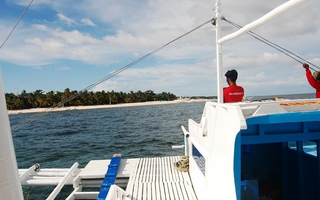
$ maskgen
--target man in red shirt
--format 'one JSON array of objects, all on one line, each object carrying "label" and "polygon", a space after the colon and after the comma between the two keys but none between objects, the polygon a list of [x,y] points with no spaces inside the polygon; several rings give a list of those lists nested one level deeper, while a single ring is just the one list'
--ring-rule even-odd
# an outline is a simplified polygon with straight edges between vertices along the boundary
[{"label": "man in red shirt", "polygon": [[316,98],[320,98],[320,73],[318,72],[314,72],[314,75],[312,75],[310,69],[309,70],[309,65],[307,63],[303,63],[303,66],[306,70],[306,76],[309,83],[312,87],[316,89]]},{"label": "man in red shirt", "polygon": [[236,82],[238,75],[237,71],[233,69],[234,70],[228,70],[226,74],[225,74],[227,82],[229,86],[224,88],[223,89],[224,103],[239,102],[241,102],[243,98],[244,94],[244,89],[240,86],[236,85]]}]

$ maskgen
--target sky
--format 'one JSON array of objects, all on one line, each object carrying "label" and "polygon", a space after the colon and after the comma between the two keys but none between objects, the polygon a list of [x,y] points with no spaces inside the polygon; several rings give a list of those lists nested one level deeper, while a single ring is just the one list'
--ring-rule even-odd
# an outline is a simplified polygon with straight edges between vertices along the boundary
[{"label": "sky", "polygon": [[[215,0],[173,0],[119,0],[115,1],[107,0],[34,0],[12,34],[0,50],[0,67],[5,93],[33,92],[40,89],[45,93],[51,91],[63,91],[67,88],[79,91],[91,85],[178,37],[206,22],[215,16]],[[208,23],[204,26],[160,50],[153,55],[115,76],[93,87],[92,91],[103,91],[131,92],[151,90],[156,93],[169,92],[179,96],[217,96],[215,31],[212,24]],[[254,96],[311,93],[316,91],[308,84],[304,70],[299,62],[247,35],[222,44],[223,62],[223,74],[229,69],[236,69],[239,73],[237,84],[245,88],[245,97]],[[304,4],[253,30],[252,31],[302,57],[315,65],[320,67],[320,0],[310,0]],[[221,0],[221,13],[226,19],[243,26],[266,14],[287,0]],[[0,0],[0,45],[4,41],[31,0]],[[223,37],[237,30],[236,28],[231,29],[229,24],[223,22],[222,26],[227,26],[227,31],[222,32]]]}]

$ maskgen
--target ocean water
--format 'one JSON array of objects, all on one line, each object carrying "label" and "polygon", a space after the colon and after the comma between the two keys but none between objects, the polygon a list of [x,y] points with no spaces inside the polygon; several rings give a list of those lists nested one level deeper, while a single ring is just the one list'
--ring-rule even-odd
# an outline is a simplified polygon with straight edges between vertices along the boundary
[{"label": "ocean water", "polygon": [[[70,168],[75,162],[79,162],[79,168],[83,168],[90,160],[109,159],[116,153],[121,153],[123,158],[149,157],[161,156],[184,155],[184,149],[172,149],[172,145],[181,145],[183,142],[183,133],[181,129],[181,125],[188,127],[188,119],[192,119],[199,123],[204,108],[205,102],[183,102],[185,103],[154,105],[148,106],[126,107],[88,110],[73,110],[57,112],[50,112],[35,121],[12,134],[18,166],[20,168],[28,168],[37,163],[41,164],[41,168]],[[30,194],[29,199],[46,199],[54,187],[50,186],[34,186],[31,188],[23,187],[25,197],[28,189],[30,189]],[[316,94],[302,94],[300,95],[281,95],[253,97],[250,99],[255,100],[282,97],[289,99],[314,98]],[[33,116],[35,114],[17,114],[15,115],[9,115],[10,123],[13,126],[26,119]],[[71,185],[63,188],[62,192],[57,199],[65,199],[73,189]]]},{"label": "ocean water", "polygon": [[[49,112],[43,117],[24,127],[18,131],[13,133],[13,138],[18,166],[20,168],[28,168],[38,162],[42,168],[70,168],[75,162],[79,162],[79,168],[83,168],[90,160],[109,159],[116,153],[121,153],[123,158],[150,157],[160,156],[183,155],[184,149],[172,149],[172,145],[179,145],[183,144],[183,133],[181,129],[181,125],[188,127],[188,119],[193,118],[196,122],[200,121],[205,102],[188,102],[184,103],[168,104],[146,106],[128,107],[87,110],[76,110],[56,112]],[[29,199],[46,199],[50,193],[54,188],[50,186],[33,186],[30,190],[30,194]],[[12,126],[30,117],[35,114],[17,114],[9,116],[10,122]],[[73,189],[70,185],[69,187],[64,187],[59,199],[65,199]],[[28,187],[23,187],[25,197]]]}]

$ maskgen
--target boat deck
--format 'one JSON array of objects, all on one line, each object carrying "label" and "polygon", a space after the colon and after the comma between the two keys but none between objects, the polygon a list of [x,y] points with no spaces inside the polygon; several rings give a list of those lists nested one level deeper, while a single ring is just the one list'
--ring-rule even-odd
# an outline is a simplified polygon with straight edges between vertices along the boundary
[{"label": "boat deck", "polygon": [[131,199],[152,199],[156,200],[165,199],[182,199],[189,200],[197,199],[193,189],[189,175],[189,173],[185,172],[180,172],[174,168],[174,163],[180,160],[182,158],[179,156],[172,157],[168,157],[144,158],[139,159],[138,165],[134,173],[130,178],[126,191],[130,195]]},{"label": "boat deck", "polygon": [[[127,199],[138,200],[145,200],[150,199],[155,200],[172,199],[197,200],[188,172],[180,172],[174,168],[174,163],[180,160],[182,156],[171,156],[169,157],[141,158],[129,159],[121,159],[115,183],[118,186],[122,188],[126,188],[125,191]],[[67,199],[71,200],[76,199],[96,199],[99,192],[86,192],[81,190],[86,187],[99,187],[101,184],[109,165],[110,160],[91,160],[81,171],[75,180],[74,186],[75,190]]]}]

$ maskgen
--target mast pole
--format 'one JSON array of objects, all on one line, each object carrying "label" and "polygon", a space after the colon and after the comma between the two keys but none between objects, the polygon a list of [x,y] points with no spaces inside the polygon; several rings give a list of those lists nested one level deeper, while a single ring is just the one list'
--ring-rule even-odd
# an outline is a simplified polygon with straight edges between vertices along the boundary
[{"label": "mast pole", "polygon": [[0,139],[0,163],[1,167],[0,174],[0,191],[1,197],[8,199],[23,200],[23,195],[20,181],[19,179],[18,170],[15,153],[13,143],[9,120],[8,115],[2,82],[1,71],[0,74]]},{"label": "mast pole", "polygon": [[216,0],[215,6],[215,10],[216,16],[215,14],[216,20],[216,56],[217,74],[217,102],[219,103],[223,103],[223,83],[222,76],[223,78],[222,69],[222,44],[217,42],[220,40],[221,36],[221,21],[220,4],[220,0]]}]

